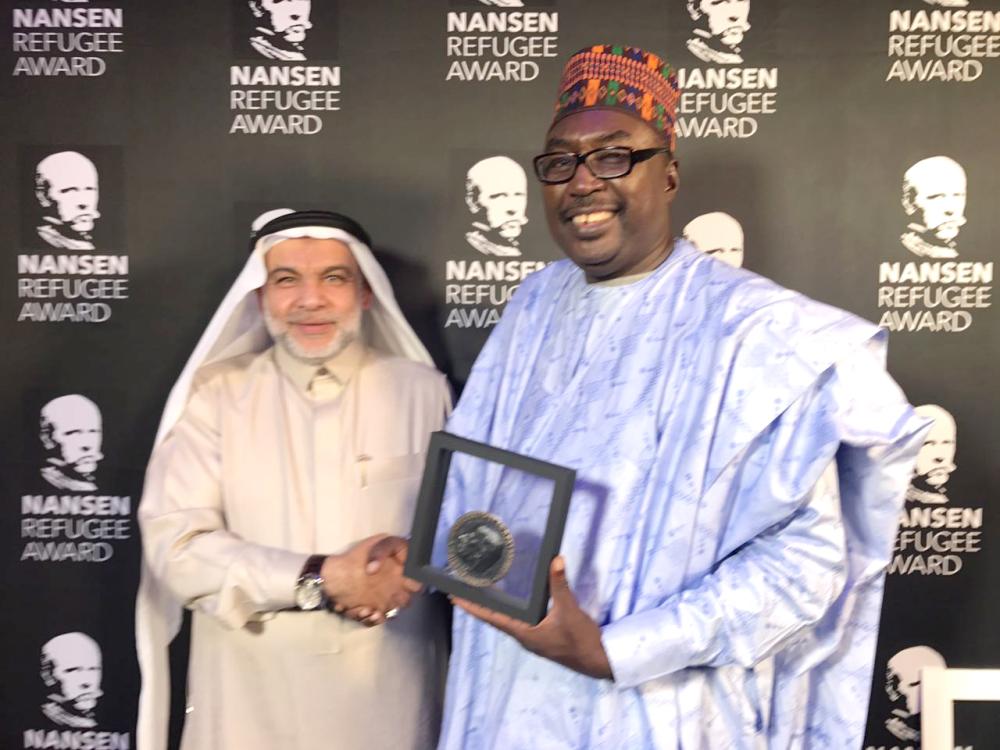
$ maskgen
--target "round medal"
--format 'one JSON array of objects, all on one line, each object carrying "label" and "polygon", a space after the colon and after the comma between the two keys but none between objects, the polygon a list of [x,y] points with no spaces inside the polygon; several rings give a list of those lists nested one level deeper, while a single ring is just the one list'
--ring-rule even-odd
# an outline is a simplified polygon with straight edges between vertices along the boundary
[{"label": "round medal", "polygon": [[486,587],[502,579],[509,570],[513,559],[514,541],[510,529],[496,516],[488,512],[474,511],[462,515],[453,525],[448,536],[448,563],[450,570],[459,580],[477,587]]}]

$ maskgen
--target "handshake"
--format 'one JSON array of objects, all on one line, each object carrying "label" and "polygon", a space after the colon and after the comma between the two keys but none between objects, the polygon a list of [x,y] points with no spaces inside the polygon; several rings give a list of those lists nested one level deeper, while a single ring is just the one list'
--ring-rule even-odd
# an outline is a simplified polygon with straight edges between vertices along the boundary
[{"label": "handshake", "polygon": [[336,612],[369,626],[377,625],[395,616],[399,610],[408,606],[413,596],[422,590],[422,585],[402,575],[409,542],[399,537],[381,534],[362,540],[342,554],[328,556],[323,563],[320,573],[324,581],[324,591]]}]

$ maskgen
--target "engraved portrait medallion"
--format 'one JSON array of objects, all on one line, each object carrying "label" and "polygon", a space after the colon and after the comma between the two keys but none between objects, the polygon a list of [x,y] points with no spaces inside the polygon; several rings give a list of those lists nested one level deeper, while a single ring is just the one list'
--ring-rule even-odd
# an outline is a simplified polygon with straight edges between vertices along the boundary
[{"label": "engraved portrait medallion", "polygon": [[460,580],[475,587],[486,587],[502,579],[510,569],[514,552],[514,540],[508,527],[496,516],[487,512],[475,511],[464,514],[456,520],[449,533],[447,549],[449,570]]}]

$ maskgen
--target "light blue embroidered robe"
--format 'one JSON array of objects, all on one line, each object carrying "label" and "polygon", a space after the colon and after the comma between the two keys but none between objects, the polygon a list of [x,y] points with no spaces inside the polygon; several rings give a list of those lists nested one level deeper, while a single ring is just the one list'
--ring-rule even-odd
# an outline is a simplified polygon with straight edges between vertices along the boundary
[{"label": "light blue embroidered robe", "polygon": [[[592,679],[532,654],[512,639],[456,609],[441,750],[586,749],[858,748],[862,742],[885,570],[903,497],[925,427],[884,370],[884,335],[873,325],[712,259],[680,240],[666,262],[641,281],[621,286],[588,285],[570,261],[559,261],[525,280],[484,348],[447,429],[457,434],[577,469],[578,477],[562,546],[569,582],[582,607],[599,623],[616,681]],[[470,506],[461,497],[490,498],[490,509],[517,525],[533,507],[496,484],[499,472],[479,471],[460,460],[442,514],[439,535]]]}]

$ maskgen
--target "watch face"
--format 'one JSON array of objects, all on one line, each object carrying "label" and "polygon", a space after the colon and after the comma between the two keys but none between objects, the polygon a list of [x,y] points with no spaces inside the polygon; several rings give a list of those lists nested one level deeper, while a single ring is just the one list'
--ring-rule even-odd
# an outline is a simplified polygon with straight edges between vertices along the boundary
[{"label": "watch face", "polygon": [[312,577],[301,581],[297,587],[295,596],[297,608],[304,610],[313,610],[317,609],[322,605],[323,601],[322,579],[318,577]]}]

